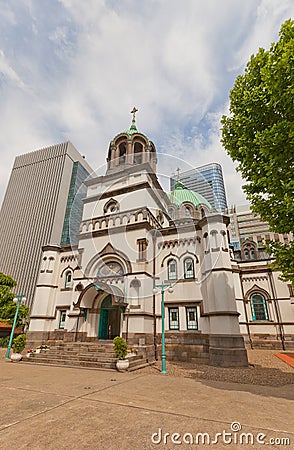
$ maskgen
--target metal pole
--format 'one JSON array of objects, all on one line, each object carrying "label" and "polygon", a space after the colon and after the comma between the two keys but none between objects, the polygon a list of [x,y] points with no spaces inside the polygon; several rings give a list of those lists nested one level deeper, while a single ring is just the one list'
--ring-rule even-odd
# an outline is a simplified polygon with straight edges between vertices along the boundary
[{"label": "metal pole", "polygon": [[14,320],[11,331],[9,342],[7,350],[5,357],[6,360],[9,360],[9,357],[12,345],[13,338],[16,325],[19,311],[20,306],[23,295],[18,295],[17,297],[16,295],[17,301],[17,306],[14,318]]},{"label": "metal pole", "polygon": [[165,343],[165,315],[164,300],[164,296],[165,288],[171,288],[172,286],[170,283],[166,284],[163,281],[162,283],[158,285],[154,285],[155,290],[160,288],[161,292],[161,306],[162,326],[162,368],[161,373],[163,374],[167,374],[166,368],[166,364]]},{"label": "metal pole", "polygon": [[164,286],[162,283],[161,288],[161,304],[162,324],[162,368],[161,373],[163,374],[167,374],[166,367],[166,363],[165,344],[165,319],[164,298]]}]

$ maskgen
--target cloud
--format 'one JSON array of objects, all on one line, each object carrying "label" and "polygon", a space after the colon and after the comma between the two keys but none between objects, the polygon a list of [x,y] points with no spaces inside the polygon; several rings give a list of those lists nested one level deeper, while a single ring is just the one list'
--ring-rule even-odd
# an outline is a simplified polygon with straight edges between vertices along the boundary
[{"label": "cloud", "polygon": [[[46,2],[19,0],[15,2],[7,0],[0,13],[0,24],[2,32],[0,39],[0,70],[3,74],[0,84],[1,101],[0,146],[1,159],[0,180],[0,199],[8,178],[14,156],[41,147],[70,139],[95,169],[105,162],[109,141],[120,131],[129,127],[131,119],[130,111],[134,105],[138,107],[137,126],[153,140],[159,152],[179,157],[193,167],[213,161],[222,163],[230,202],[243,202],[244,197],[238,187],[242,182],[220,144],[219,119],[227,108],[229,91],[237,75],[241,73],[251,53],[256,52],[260,45],[268,47],[271,41],[276,40],[281,23],[293,13],[292,2],[275,0],[224,0],[220,2],[209,0],[184,0],[152,0],[139,2],[135,0],[89,0],[85,3],[78,0],[53,0]],[[178,164],[170,157],[167,166],[174,171]]]},{"label": "cloud", "polygon": [[7,81],[12,83],[13,85],[22,89],[26,86],[25,85],[22,80],[17,73],[12,67],[9,63],[4,53],[4,52],[0,47],[0,75]]},{"label": "cloud", "polygon": [[[206,128],[208,131],[204,137],[199,129],[193,131],[193,135],[184,135],[178,131],[170,134],[166,147],[160,149],[158,171],[161,177],[161,181],[165,189],[169,189],[169,178],[171,173],[174,173],[178,166],[182,172],[196,168],[206,164],[216,162],[222,165],[228,204],[242,204],[247,203],[244,193],[241,187],[244,183],[240,175],[236,170],[236,165],[226,153],[221,145],[220,120],[225,111],[219,111],[214,113],[209,113],[205,116]],[[166,155],[165,148],[169,149]]]},{"label": "cloud", "polygon": [[234,65],[232,65],[232,69],[241,69],[247,62],[251,54],[256,54],[259,48],[269,49],[271,43],[278,40],[280,27],[283,22],[288,19],[293,18],[294,14],[294,6],[292,1],[286,0],[282,2],[275,0],[261,0],[258,4],[258,6],[254,12],[253,20],[250,27],[250,31],[239,48],[235,55],[234,61]]}]

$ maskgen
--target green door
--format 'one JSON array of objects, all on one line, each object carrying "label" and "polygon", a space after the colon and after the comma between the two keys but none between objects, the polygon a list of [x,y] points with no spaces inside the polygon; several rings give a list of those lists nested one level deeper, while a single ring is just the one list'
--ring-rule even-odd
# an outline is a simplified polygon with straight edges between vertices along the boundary
[{"label": "green door", "polygon": [[108,310],[106,309],[101,308],[100,315],[99,327],[98,334],[98,338],[101,339],[107,339],[108,331]]},{"label": "green door", "polygon": [[98,339],[112,339],[116,336],[120,335],[120,331],[121,311],[119,307],[120,306],[112,305],[112,299],[111,295],[107,295],[102,302],[100,309],[100,316],[98,334]]}]

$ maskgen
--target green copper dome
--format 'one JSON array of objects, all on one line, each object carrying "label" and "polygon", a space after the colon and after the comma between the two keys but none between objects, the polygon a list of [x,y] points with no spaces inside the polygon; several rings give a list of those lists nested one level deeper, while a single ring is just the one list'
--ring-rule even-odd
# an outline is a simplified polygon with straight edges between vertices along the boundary
[{"label": "green copper dome", "polygon": [[113,138],[112,143],[119,135],[126,134],[130,137],[135,134],[138,134],[145,137],[146,138],[148,142],[150,142],[149,138],[143,133],[139,132],[137,128],[135,119],[135,115],[138,110],[134,107],[132,111],[130,112],[133,114],[132,123],[129,129],[127,130],[125,130],[119,133]]},{"label": "green copper dome", "polygon": [[118,134],[127,134],[128,136],[132,136],[134,134],[139,134],[144,136],[149,142],[149,138],[143,133],[142,133],[137,129],[136,124],[133,123],[128,130],[125,130]]},{"label": "green copper dome", "polygon": [[169,193],[168,194],[170,201],[174,204],[178,206],[186,202],[188,202],[192,204],[197,208],[199,205],[203,205],[207,206],[211,211],[213,209],[212,208],[209,202],[201,195],[193,191],[189,190],[184,187],[180,181],[177,181],[175,185],[175,189]]}]

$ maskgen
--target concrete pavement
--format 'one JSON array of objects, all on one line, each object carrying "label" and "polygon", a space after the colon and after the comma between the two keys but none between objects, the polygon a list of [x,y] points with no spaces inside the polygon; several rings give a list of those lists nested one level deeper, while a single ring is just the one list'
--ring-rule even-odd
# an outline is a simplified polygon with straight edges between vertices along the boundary
[{"label": "concrete pavement", "polygon": [[[128,450],[191,448],[265,448],[265,444],[271,448],[294,448],[294,419],[293,385],[278,387],[240,385],[215,382],[201,382],[190,379],[160,375],[127,373],[58,367],[38,366],[7,362],[0,353],[0,397],[1,401],[0,416],[0,450],[25,449],[53,449]],[[249,444],[240,443],[242,432],[246,433]],[[275,440],[275,444],[271,444],[270,439]]]}]

